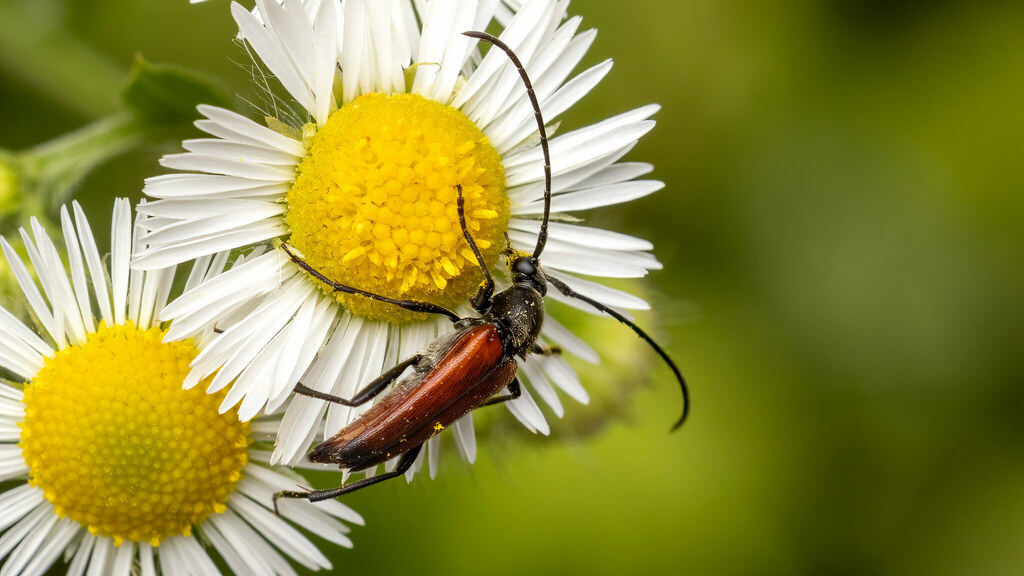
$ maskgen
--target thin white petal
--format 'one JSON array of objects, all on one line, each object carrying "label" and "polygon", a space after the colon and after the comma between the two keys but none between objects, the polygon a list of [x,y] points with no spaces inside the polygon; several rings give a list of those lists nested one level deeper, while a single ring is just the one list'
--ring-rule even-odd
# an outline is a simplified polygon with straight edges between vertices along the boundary
[{"label": "thin white petal", "polygon": [[124,324],[126,319],[126,307],[128,303],[129,269],[131,254],[132,221],[130,213],[130,207],[126,199],[116,199],[111,228],[111,243],[112,247],[111,264],[111,273],[113,284],[113,302],[114,320],[116,324]]},{"label": "thin white petal", "polygon": [[4,530],[18,522],[44,503],[44,495],[41,489],[24,484],[11,488],[0,494],[0,531]]},{"label": "thin white petal", "polygon": [[182,141],[182,147],[186,150],[196,154],[218,158],[235,159],[245,162],[277,166],[294,167],[298,162],[300,158],[272,147],[261,145],[206,138],[207,139],[193,139]]},{"label": "thin white petal", "polygon": [[514,416],[532,432],[547,435],[550,433],[550,429],[543,414],[530,394],[529,389],[524,387],[520,398],[506,402],[505,405]]},{"label": "thin white petal", "polygon": [[592,364],[600,364],[600,357],[588,344],[573,333],[548,314],[545,319],[543,327],[543,335],[548,338],[565,351],[574,355],[582,360]]},{"label": "thin white petal", "polygon": [[84,212],[78,202],[74,201],[72,205],[75,215],[75,222],[78,228],[78,237],[84,251],[95,296],[98,303],[103,321],[108,325],[113,325],[113,315],[110,297],[110,280],[107,272],[102,263],[91,227]]},{"label": "thin white petal", "polygon": [[467,461],[471,463],[475,462],[477,450],[476,441],[473,423],[473,413],[471,411],[455,422],[453,426],[456,443],[463,458]]},{"label": "thin white petal", "polygon": [[263,567],[259,571],[267,570],[273,574],[295,574],[294,570],[280,554],[270,546],[264,538],[234,512],[233,505],[235,498],[229,498],[229,510],[210,519],[214,523],[231,545],[235,548],[248,560],[250,565],[258,565]]},{"label": "thin white petal", "polygon": [[148,270],[163,268],[217,252],[239,248],[258,242],[281,236],[288,231],[282,222],[265,221],[191,240],[178,244],[157,248],[150,248],[145,251],[137,253],[134,264],[136,268]]},{"label": "thin white petal", "polygon": [[[41,552],[45,544],[47,537],[56,525],[59,519],[52,507],[47,511],[41,507],[37,512],[41,514],[41,518],[15,542],[13,538],[7,542],[0,538],[0,559],[7,555],[9,549],[13,549],[0,571],[0,576],[8,576],[14,574],[23,574],[23,569],[31,560],[35,556]],[[11,532],[17,532],[19,527],[15,527]]]},{"label": "thin white petal", "polygon": [[556,385],[570,396],[582,404],[587,404],[589,401],[589,395],[581,384],[575,372],[564,358],[557,356],[549,356],[547,357],[536,357],[539,365],[550,379],[552,383]]},{"label": "thin white petal", "polygon": [[95,331],[95,320],[92,313],[84,262],[78,238],[66,206],[62,206],[60,212],[61,221],[69,262],[74,293],[80,310],[80,314],[85,324],[85,330],[90,333]]},{"label": "thin white petal", "polygon": [[[645,251],[653,249],[653,244],[646,240],[612,231],[596,228],[558,222],[549,222],[548,231],[550,239],[556,239],[582,246],[611,250],[624,251]],[[509,223],[510,229],[530,232],[535,240],[540,228],[540,220],[511,219]]]},{"label": "thin white petal", "polygon": [[536,366],[532,360],[537,356],[532,356],[520,365],[521,374],[525,376],[530,386],[560,419],[564,414],[564,409],[555,391],[539,366]]},{"label": "thin white petal", "polygon": [[82,527],[74,521],[66,518],[60,520],[48,536],[45,542],[26,566],[23,574],[27,576],[40,575],[44,574],[68,547],[76,536],[83,531]]},{"label": "thin white petal", "polygon": [[66,341],[62,328],[58,327],[57,322],[50,308],[46,305],[38,288],[32,279],[27,269],[11,245],[7,242],[6,238],[0,237],[0,246],[17,281],[28,301],[36,317],[50,335],[59,348],[63,348]]},{"label": "thin white petal", "polygon": [[229,140],[229,134],[237,134],[250,142],[269,145],[298,158],[306,156],[305,150],[300,142],[261,125],[235,112],[219,107],[207,105],[199,105],[198,111],[215,123],[228,131],[228,133],[215,133],[205,129],[209,127],[205,122],[200,128],[213,135]]},{"label": "thin white petal", "polygon": [[[307,110],[313,109],[313,94],[296,65],[291,59],[280,37],[258,20],[247,10],[233,1],[231,8],[232,15],[238,25],[241,34],[272,73],[299,104]],[[270,18],[283,11],[275,2],[266,3],[262,0],[257,0],[257,5],[267,21],[267,8],[271,9]]]},{"label": "thin white petal", "polygon": [[272,542],[283,552],[309,569],[324,568],[330,565],[327,559],[317,547],[292,526],[269,510],[240,495],[233,495],[230,499],[230,506],[235,511],[259,532]]},{"label": "thin white petal", "polygon": [[295,166],[279,166],[249,162],[242,159],[222,158],[187,152],[176,154],[170,154],[163,156],[160,160],[160,164],[165,167],[185,171],[198,172],[244,178],[271,183],[292,182],[295,177]]}]

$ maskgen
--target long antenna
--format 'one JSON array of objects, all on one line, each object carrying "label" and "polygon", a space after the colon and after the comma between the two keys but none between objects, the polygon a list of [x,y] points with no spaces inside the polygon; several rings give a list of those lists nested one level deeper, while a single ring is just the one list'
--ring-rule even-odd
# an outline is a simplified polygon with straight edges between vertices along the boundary
[{"label": "long antenna", "polygon": [[547,133],[541,112],[539,103],[532,84],[520,60],[509,46],[496,37],[488,33],[480,31],[467,31],[462,34],[472,38],[484,40],[501,50],[507,55],[517,70],[522,79],[533,108],[539,131],[544,161],[545,182],[544,199],[544,215],[533,256],[534,260],[539,257],[545,246],[547,239],[548,223],[550,214],[552,181],[550,155]]},{"label": "long antenna", "polygon": [[684,423],[688,416],[690,408],[690,401],[688,387],[682,374],[674,362],[662,348],[644,331],[638,326],[620,313],[609,307],[593,299],[578,293],[563,282],[550,276],[546,276],[546,280],[566,296],[576,298],[590,304],[600,311],[608,314],[622,323],[628,326],[639,336],[652,347],[657,354],[663,359],[673,372],[681,389],[683,406],[681,415],[670,431],[675,431]]}]

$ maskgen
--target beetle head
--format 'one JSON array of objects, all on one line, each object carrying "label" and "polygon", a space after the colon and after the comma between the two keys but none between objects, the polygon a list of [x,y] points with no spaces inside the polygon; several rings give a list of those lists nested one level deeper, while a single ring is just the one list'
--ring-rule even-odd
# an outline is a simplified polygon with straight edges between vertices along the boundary
[{"label": "beetle head", "polygon": [[546,294],[546,287],[547,283],[536,258],[529,255],[522,255],[515,258],[510,267],[513,283],[517,285],[527,285],[533,288],[542,295]]}]

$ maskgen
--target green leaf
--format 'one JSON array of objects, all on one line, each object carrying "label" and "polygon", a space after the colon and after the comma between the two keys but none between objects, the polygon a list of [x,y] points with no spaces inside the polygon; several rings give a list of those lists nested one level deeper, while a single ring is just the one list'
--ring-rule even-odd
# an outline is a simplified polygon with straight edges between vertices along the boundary
[{"label": "green leaf", "polygon": [[122,91],[122,100],[142,121],[159,124],[187,123],[196,119],[196,106],[200,104],[211,104],[221,106],[230,106],[229,101],[211,80],[189,70],[171,65],[149,63],[140,55],[137,55],[127,83]]}]

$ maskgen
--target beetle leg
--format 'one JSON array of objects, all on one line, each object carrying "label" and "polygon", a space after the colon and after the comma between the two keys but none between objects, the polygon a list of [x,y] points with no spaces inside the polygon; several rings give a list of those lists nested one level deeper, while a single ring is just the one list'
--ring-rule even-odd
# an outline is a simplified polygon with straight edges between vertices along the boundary
[{"label": "beetle leg", "polygon": [[535,343],[531,347],[530,352],[538,355],[545,356],[562,355],[562,348],[558,346],[545,346]]},{"label": "beetle leg", "polygon": [[486,406],[503,403],[509,401],[517,399],[521,396],[521,387],[517,376],[508,384],[507,389],[509,390],[509,394],[494,397],[481,405],[482,406]]},{"label": "beetle leg", "polygon": [[335,498],[380,482],[400,476],[406,473],[415,461],[422,447],[419,445],[411,449],[400,458],[397,467],[391,472],[347,484],[334,489],[311,491],[283,491],[274,494],[273,499],[275,513],[278,513],[277,502],[279,498],[304,498],[311,502],[316,502]]},{"label": "beetle leg", "polygon": [[485,278],[484,282],[475,295],[471,298],[470,303],[475,311],[482,313],[489,308],[494,289],[494,282],[479,250],[468,229],[465,216],[465,210],[463,193],[461,185],[456,184],[458,196],[457,205],[460,224],[465,238],[476,258],[478,263],[484,274]]},{"label": "beetle leg", "polygon": [[361,406],[381,393],[399,377],[408,367],[417,363],[422,359],[422,355],[417,354],[399,363],[368,384],[350,400],[333,395],[317,391],[306,386],[301,383],[297,383],[294,389],[296,393],[351,407]]},{"label": "beetle leg", "polygon": [[281,247],[294,263],[314,277],[329,286],[336,292],[358,295],[373,300],[388,303],[413,312],[420,312],[447,316],[453,322],[457,322],[462,319],[455,313],[443,307],[431,303],[409,300],[399,300],[359,289],[332,281],[305,261],[302,257],[295,253],[290,245],[283,243]]}]

